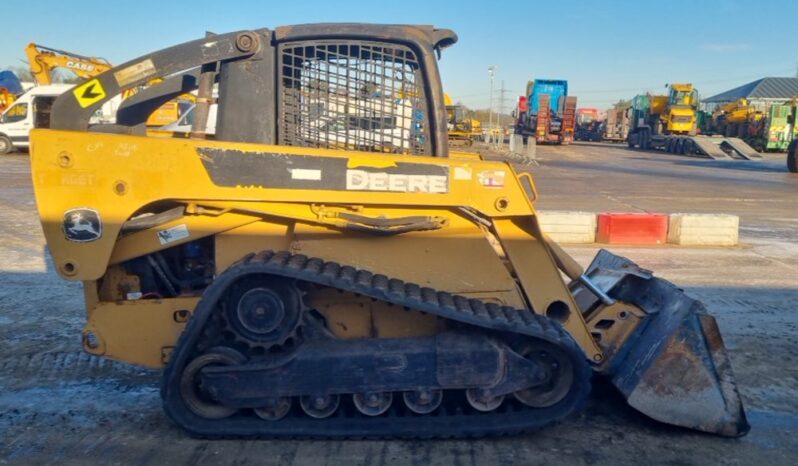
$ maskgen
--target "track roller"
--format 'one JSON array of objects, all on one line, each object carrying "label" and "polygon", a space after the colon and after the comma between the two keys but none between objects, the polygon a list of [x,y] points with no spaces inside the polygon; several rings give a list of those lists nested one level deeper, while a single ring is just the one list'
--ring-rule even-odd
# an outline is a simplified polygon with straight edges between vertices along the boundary
[{"label": "track roller", "polygon": [[265,406],[261,408],[257,408],[253,410],[256,415],[262,419],[270,421],[276,421],[285,417],[291,409],[292,403],[292,399],[289,397],[280,397],[278,398],[274,398]]},{"label": "track roller", "polygon": [[354,404],[358,411],[368,416],[377,416],[383,414],[390,408],[393,398],[392,392],[368,392],[354,394],[352,397]]},{"label": "track roller", "polygon": [[332,415],[338,407],[340,403],[340,397],[337,395],[309,395],[300,397],[300,404],[304,412],[309,416],[318,419],[323,419]]},{"label": "track roller", "polygon": [[484,412],[489,412],[494,410],[500,406],[504,400],[504,396],[490,396],[484,389],[471,389],[466,390],[466,397],[470,406],[479,411]]},{"label": "track roller", "polygon": [[439,407],[443,399],[443,392],[440,390],[418,390],[416,391],[409,391],[403,392],[403,399],[407,407],[413,412],[417,414],[427,414],[432,412]]}]

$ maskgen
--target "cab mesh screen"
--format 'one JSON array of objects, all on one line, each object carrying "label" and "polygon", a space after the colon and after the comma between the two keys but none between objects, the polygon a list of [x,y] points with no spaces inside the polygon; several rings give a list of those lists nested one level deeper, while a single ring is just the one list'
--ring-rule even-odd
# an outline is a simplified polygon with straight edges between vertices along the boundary
[{"label": "cab mesh screen", "polygon": [[409,154],[430,154],[428,114],[421,75],[416,56],[409,48],[400,45],[363,41],[340,41],[287,42],[280,46],[281,72],[278,136],[279,144],[284,145]]}]

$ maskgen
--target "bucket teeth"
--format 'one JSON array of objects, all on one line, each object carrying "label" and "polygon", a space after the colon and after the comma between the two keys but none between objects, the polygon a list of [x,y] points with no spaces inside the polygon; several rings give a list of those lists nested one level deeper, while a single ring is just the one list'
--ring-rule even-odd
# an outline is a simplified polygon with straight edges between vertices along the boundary
[{"label": "bucket teeth", "polygon": [[653,277],[629,261],[602,250],[589,269],[592,278],[604,274],[616,276],[619,271],[627,272],[626,278],[616,281],[610,293],[614,298],[641,307],[647,316],[614,359],[608,362],[606,372],[631,406],[650,417],[662,422],[725,436],[734,437],[745,435],[750,428],[746,418],[727,352],[714,317],[708,314],[703,304],[687,296],[683,291],[667,281]]}]

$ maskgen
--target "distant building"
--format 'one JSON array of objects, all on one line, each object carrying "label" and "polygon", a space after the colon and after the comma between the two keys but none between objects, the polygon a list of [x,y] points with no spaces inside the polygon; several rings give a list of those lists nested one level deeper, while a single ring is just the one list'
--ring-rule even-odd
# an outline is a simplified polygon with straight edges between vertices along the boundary
[{"label": "distant building", "polygon": [[798,96],[798,78],[774,77],[765,77],[749,83],[702,100],[702,104],[709,110],[719,105],[735,101],[741,98],[745,98],[756,108],[766,113],[772,103],[782,103],[794,97]]}]

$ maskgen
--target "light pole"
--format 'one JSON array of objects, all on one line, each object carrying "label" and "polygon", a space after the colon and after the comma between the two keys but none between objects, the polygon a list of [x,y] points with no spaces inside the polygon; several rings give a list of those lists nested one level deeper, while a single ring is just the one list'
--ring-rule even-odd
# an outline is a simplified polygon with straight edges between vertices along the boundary
[{"label": "light pole", "polygon": [[496,67],[495,65],[488,65],[488,71],[490,78],[490,83],[489,106],[489,116],[488,137],[488,141],[491,141],[492,137],[493,120],[492,117],[492,98],[494,77],[495,73]]}]

